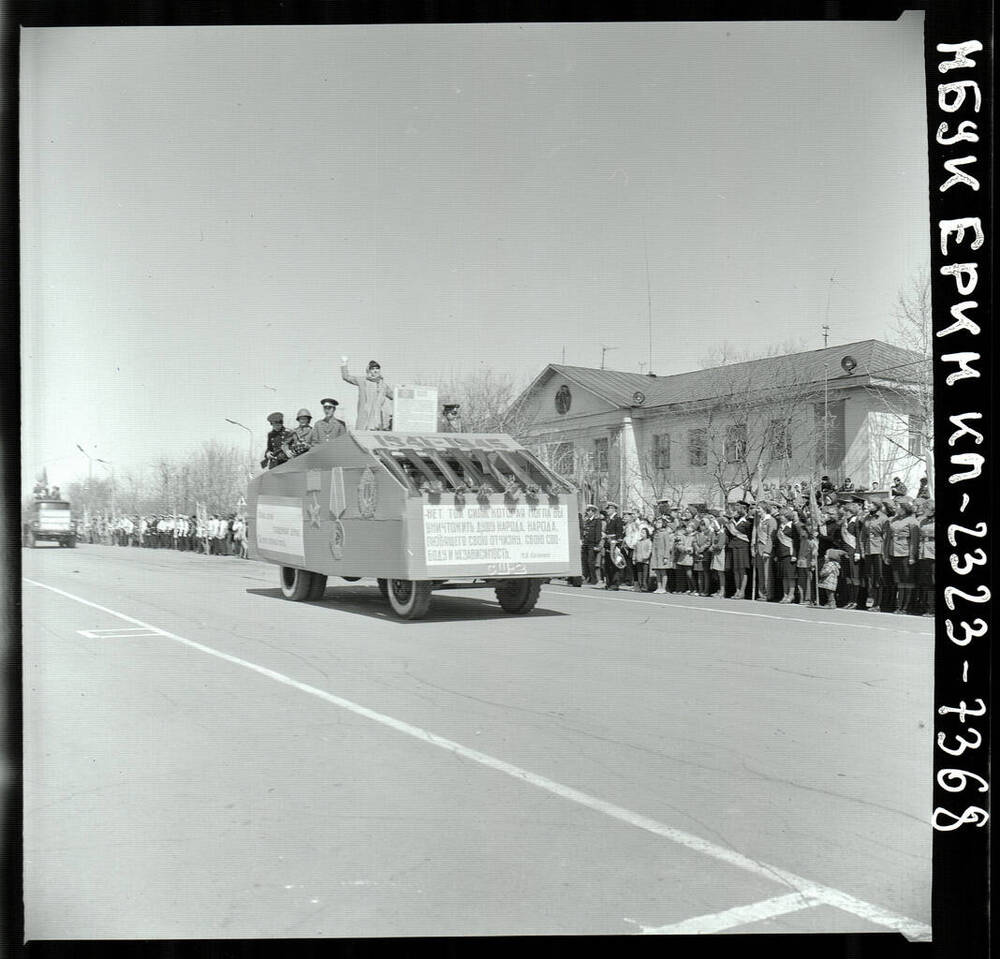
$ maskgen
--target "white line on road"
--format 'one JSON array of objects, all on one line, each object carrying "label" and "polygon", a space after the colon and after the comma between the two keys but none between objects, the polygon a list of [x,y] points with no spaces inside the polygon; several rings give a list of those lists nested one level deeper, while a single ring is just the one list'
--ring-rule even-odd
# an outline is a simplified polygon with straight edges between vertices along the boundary
[{"label": "white line on road", "polygon": [[[908,630],[892,627],[843,621],[827,621],[723,608],[645,600],[628,599],[624,602],[715,613],[729,615],[770,619],[785,622],[796,622],[814,625],[826,625],[859,629],[885,631],[896,633],[902,632],[933,637],[932,633],[925,631]],[[621,598],[608,595],[594,595],[571,589],[558,589],[558,595],[566,595],[578,599],[604,600],[622,602]]]},{"label": "white line on road", "polygon": [[396,730],[404,734],[490,768],[619,821],[653,834],[760,877],[784,884],[805,896],[850,913],[870,922],[899,932],[911,941],[930,941],[931,929],[929,925],[856,898],[831,887],[825,886],[778,867],[763,863],[692,834],[580,791],[353,702],[270,669],[177,635],[55,587],[25,577],[24,581],[133,624],[146,627],[159,635],[224,661],[234,664]]},{"label": "white line on road", "polygon": [[717,933],[735,927],[777,917],[823,904],[822,900],[796,893],[733,908],[718,913],[694,917],[673,924],[656,927],[648,927],[627,919],[626,921],[640,926],[641,934],[652,935],[680,935]]}]

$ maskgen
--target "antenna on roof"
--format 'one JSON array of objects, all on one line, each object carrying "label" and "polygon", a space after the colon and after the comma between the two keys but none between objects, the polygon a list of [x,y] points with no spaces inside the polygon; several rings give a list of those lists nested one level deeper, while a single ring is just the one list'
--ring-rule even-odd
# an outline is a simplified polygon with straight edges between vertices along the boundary
[{"label": "antenna on roof", "polygon": [[651,305],[651,290],[649,268],[648,247],[644,216],[642,219],[646,284],[647,288],[648,339],[649,357],[648,364],[650,373],[652,372],[653,336],[653,329]]},{"label": "antenna on roof", "polygon": [[605,369],[605,358],[606,352],[618,349],[618,347],[606,346],[602,346],[601,362],[600,369]]}]

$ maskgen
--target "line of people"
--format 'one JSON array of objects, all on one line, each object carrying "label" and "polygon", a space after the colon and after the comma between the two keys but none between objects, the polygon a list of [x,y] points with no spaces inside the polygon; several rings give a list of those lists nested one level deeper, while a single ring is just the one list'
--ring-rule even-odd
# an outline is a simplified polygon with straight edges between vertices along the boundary
[{"label": "line of people", "polygon": [[78,534],[81,542],[126,547],[153,548],[202,553],[208,555],[248,557],[245,517],[237,513],[214,514],[200,521],[197,515],[188,516],[167,514],[135,515],[124,515],[114,518],[98,517],[94,520],[82,522]]},{"label": "line of people", "polygon": [[899,498],[867,502],[859,497],[820,508],[810,496],[810,502],[796,506],[768,503],[734,504],[724,510],[672,509],[653,518],[628,510],[619,515],[617,503],[608,502],[603,511],[591,504],[580,517],[581,553],[584,581],[603,588],[694,595],[933,616],[934,610],[934,500]]}]

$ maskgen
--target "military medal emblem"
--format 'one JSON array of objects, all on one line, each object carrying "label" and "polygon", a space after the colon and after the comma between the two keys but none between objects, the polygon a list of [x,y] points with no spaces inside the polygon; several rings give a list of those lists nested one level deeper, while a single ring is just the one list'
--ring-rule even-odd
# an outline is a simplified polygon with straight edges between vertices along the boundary
[{"label": "military medal emblem", "polygon": [[335,520],[333,526],[330,547],[332,555],[335,560],[343,560],[343,547],[345,540],[345,530],[340,520]]},{"label": "military medal emblem", "polygon": [[378,489],[376,476],[370,467],[366,467],[361,477],[358,488],[358,508],[361,516],[366,519],[371,519],[375,516],[378,497]]}]

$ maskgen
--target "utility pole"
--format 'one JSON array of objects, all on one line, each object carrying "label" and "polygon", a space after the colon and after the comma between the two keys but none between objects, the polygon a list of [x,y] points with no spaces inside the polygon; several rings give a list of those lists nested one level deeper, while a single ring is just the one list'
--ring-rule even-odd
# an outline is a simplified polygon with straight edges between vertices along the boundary
[{"label": "utility pole", "polygon": [[605,370],[605,356],[607,352],[618,349],[617,347],[606,346],[602,346],[601,349],[602,350],[601,357],[601,364],[600,368]]},{"label": "utility pole", "polygon": [[229,418],[224,418],[226,422],[239,427],[248,432],[249,445],[248,448],[248,471],[251,476],[253,472],[253,450],[254,446],[253,433],[252,429],[239,422]]}]

